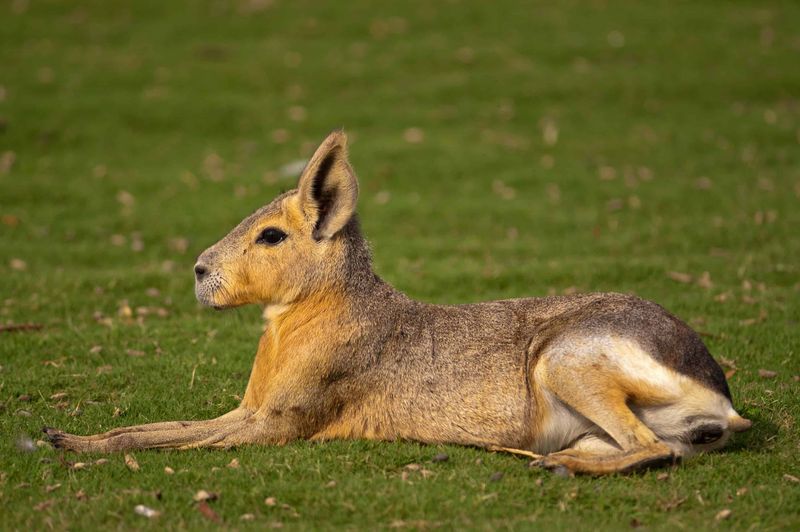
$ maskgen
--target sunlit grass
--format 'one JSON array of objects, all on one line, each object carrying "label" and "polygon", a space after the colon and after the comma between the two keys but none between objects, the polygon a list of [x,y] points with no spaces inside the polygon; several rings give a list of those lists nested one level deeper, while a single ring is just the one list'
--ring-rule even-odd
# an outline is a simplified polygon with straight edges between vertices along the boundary
[{"label": "sunlit grass", "polygon": [[[4,529],[166,526],[195,529],[210,523],[191,500],[200,488],[220,494],[210,505],[225,526],[473,528],[685,528],[792,529],[800,526],[798,352],[800,309],[800,133],[797,5],[789,2],[614,3],[571,2],[559,7],[502,2],[404,3],[378,8],[373,2],[241,2],[8,2],[0,11],[0,324],[42,324],[42,329],[0,333],[0,512]],[[350,133],[352,159],[362,183],[359,211],[381,275],[414,297],[444,303],[592,290],[629,291],[657,301],[695,326],[729,374],[736,407],[756,424],[721,453],[695,458],[676,470],[598,479],[558,477],[527,468],[523,460],[473,449],[400,443],[341,442],[218,451],[134,453],[141,470],[132,473],[120,457],[62,455],[45,447],[21,451],[48,424],[81,434],[162,419],[204,419],[232,409],[244,389],[261,324],[256,307],[215,314],[194,302],[191,268],[195,256],[253,210],[295,183],[291,171],[331,129],[342,125]],[[154,522],[133,512],[138,503],[162,512]],[[433,464],[432,457],[444,451],[450,460]],[[759,376],[759,368],[776,372],[774,379]]]}]

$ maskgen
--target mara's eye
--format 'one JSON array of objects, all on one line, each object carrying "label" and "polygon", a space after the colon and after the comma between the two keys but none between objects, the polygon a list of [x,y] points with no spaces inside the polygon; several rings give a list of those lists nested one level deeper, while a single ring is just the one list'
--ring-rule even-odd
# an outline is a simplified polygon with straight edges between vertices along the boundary
[{"label": "mara's eye", "polygon": [[284,240],[288,235],[276,227],[270,227],[263,230],[255,242],[262,244],[275,245],[279,243]]}]

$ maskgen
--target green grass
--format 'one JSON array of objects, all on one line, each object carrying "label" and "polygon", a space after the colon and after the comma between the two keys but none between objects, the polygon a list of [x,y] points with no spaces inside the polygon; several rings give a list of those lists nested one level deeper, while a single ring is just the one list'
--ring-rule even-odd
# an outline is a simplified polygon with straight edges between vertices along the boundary
[{"label": "green grass", "polygon": [[[227,528],[354,528],[534,529],[623,528],[638,524],[653,528],[797,529],[800,525],[800,486],[783,475],[800,476],[798,453],[800,302],[800,7],[796,2],[571,2],[522,5],[514,1],[402,2],[380,8],[364,0],[336,3],[276,1],[251,13],[258,2],[140,2],[5,2],[0,12],[0,254],[0,323],[40,323],[43,330],[0,333],[0,529],[198,527],[210,524],[191,501],[199,488],[221,494],[211,506]],[[738,409],[756,424],[721,453],[694,458],[662,478],[660,470],[626,477],[566,479],[528,468],[522,460],[472,449],[401,443],[338,442],[216,451],[136,452],[141,471],[130,472],[120,456],[78,471],[64,461],[93,461],[100,456],[62,455],[46,447],[27,453],[16,449],[17,437],[39,438],[42,424],[82,433],[162,419],[204,419],[232,409],[243,391],[261,325],[256,307],[216,314],[193,300],[192,259],[251,211],[294,184],[279,169],[306,156],[330,129],[341,126],[351,134],[352,161],[363,182],[360,211],[380,275],[416,298],[449,303],[594,289],[632,292],[661,303],[703,332],[713,354],[736,362],[731,387]],[[167,310],[128,320],[118,314],[125,305]],[[163,512],[154,522],[133,513],[138,503]],[[405,141],[409,127],[422,130],[422,142]],[[420,463],[431,475],[405,471],[408,463]],[[676,282],[668,272],[691,274],[691,283]],[[446,463],[429,462],[440,451],[451,455]],[[761,368],[778,372],[772,380],[758,376]],[[727,520],[714,520],[725,507],[733,512]],[[225,467],[235,456],[241,468]]]}]

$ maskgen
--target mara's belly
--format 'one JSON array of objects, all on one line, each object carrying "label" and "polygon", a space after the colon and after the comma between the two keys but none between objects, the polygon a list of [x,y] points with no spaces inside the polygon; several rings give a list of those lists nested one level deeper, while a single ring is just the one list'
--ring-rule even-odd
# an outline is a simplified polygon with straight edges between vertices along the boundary
[{"label": "mara's belly", "polygon": [[449,443],[482,446],[494,445],[523,448],[530,448],[533,436],[532,430],[530,397],[523,386],[514,386],[506,382],[505,389],[499,382],[487,382],[479,384],[471,383],[445,390],[435,387],[416,393],[405,393],[389,390],[371,396],[355,405],[346,406],[339,416],[314,435],[313,439],[356,439],[389,440],[404,439],[429,443]]}]

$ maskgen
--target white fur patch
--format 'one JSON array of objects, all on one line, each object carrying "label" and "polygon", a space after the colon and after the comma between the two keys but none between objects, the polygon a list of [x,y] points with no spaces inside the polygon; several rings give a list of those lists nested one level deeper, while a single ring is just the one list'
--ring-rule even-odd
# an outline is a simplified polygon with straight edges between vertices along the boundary
[{"label": "white fur patch", "polygon": [[543,408],[546,413],[541,429],[534,442],[533,447],[534,452],[541,454],[546,454],[564,449],[577,438],[591,430],[594,425],[588,420],[567,406],[551,393],[545,390],[542,394],[545,404],[536,407]]}]

